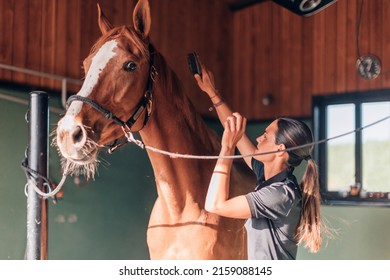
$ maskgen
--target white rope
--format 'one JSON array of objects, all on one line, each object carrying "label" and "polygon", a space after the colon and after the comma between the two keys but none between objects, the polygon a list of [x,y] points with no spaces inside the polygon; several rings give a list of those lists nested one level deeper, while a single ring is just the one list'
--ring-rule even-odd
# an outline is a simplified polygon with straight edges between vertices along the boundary
[{"label": "white rope", "polygon": [[242,155],[222,156],[195,155],[175,153],[163,150],[153,147],[144,144],[142,141],[135,139],[132,133],[124,131],[126,137],[128,141],[134,143],[143,149],[147,149],[157,153],[163,154],[171,157],[172,158],[200,159],[232,159],[257,156],[269,154],[300,149],[304,147],[311,146],[319,144],[339,138],[362,130],[377,124],[386,120],[390,118],[390,114],[388,116],[378,120],[365,126],[358,128],[352,131],[348,132],[332,137],[297,146],[281,150],[272,151],[259,153],[246,154]]},{"label": "white rope", "polygon": [[67,176],[67,172],[65,171],[62,176],[62,178],[60,182],[59,182],[54,190],[51,190],[51,186],[50,186],[46,183],[43,184],[43,186],[47,186],[50,191],[47,193],[44,192],[40,190],[35,181],[30,177],[27,181],[27,183],[25,187],[25,192],[26,196],[28,196],[27,189],[28,187],[32,187],[34,191],[38,194],[44,199],[50,198],[54,198],[57,193],[61,190],[66,180]]},{"label": "white rope", "polygon": [[[286,149],[259,153],[246,154],[242,155],[222,156],[195,155],[175,153],[163,150],[153,147],[146,145],[141,141],[134,138],[133,134],[130,132],[124,132],[128,142],[132,142],[143,149],[147,149],[157,153],[163,154],[171,157],[172,158],[200,159],[234,159],[239,158],[250,157],[275,153],[294,150],[309,146],[315,145],[336,139],[362,130],[377,124],[386,120],[390,118],[390,115],[386,117],[381,119],[362,127],[356,129],[352,131],[341,134],[336,136],[325,139],[320,140]],[[51,186],[46,183],[42,184],[50,190],[48,193],[41,191],[34,180],[30,177],[27,181],[25,188],[25,192],[27,197],[27,187],[32,187],[35,192],[45,199],[49,198],[53,198],[62,188],[66,180],[68,174],[67,170],[65,170],[60,181],[54,190],[51,190]]]}]

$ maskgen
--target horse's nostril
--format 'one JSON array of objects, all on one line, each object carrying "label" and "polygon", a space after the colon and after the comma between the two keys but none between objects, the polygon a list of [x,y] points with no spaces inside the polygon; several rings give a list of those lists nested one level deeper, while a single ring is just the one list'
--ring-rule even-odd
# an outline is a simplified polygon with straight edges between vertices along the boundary
[{"label": "horse's nostril", "polygon": [[72,140],[74,144],[77,144],[83,141],[84,137],[84,134],[82,128],[79,126],[77,126],[72,132]]}]

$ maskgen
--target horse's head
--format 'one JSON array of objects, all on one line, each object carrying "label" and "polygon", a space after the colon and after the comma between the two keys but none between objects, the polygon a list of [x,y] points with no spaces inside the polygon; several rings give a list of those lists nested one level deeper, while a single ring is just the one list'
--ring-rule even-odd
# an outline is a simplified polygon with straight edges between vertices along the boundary
[{"label": "horse's head", "polygon": [[69,173],[83,173],[88,177],[93,177],[97,163],[98,148],[111,143],[123,135],[123,129],[127,130],[136,131],[141,129],[150,112],[150,98],[149,93],[152,81],[151,76],[152,71],[150,46],[148,37],[151,21],[149,4],[147,0],[140,0],[135,7],[133,15],[133,26],[113,27],[104,15],[98,5],[98,22],[102,35],[92,49],[90,54],[84,61],[85,80],[79,92],[68,100],[68,106],[65,116],[59,121],[54,142],[63,158],[63,167],[67,169]]}]

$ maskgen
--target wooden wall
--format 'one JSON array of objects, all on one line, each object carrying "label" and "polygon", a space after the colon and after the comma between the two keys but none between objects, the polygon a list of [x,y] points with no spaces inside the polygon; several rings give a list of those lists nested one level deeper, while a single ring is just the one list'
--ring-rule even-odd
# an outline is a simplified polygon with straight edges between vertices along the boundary
[{"label": "wooden wall", "polygon": [[[233,87],[229,94],[229,98],[233,103],[236,110],[244,112],[249,119],[267,119],[279,116],[311,116],[311,96],[332,93],[341,94],[346,92],[385,88],[390,87],[390,26],[388,22],[390,15],[390,1],[384,0],[363,1],[359,38],[359,47],[361,56],[370,53],[376,55],[381,61],[384,74],[373,80],[365,80],[359,77],[356,72],[357,51],[356,44],[356,35],[357,23],[361,0],[339,0],[327,8],[309,17],[301,17],[278,5],[273,2],[267,2],[236,12],[233,17]],[[274,97],[274,103],[269,106],[262,105],[262,98],[271,93]]]},{"label": "wooden wall", "polygon": [[[235,12],[230,12],[224,0],[150,0],[152,16],[151,38],[160,52],[164,54],[168,62],[176,71],[183,82],[184,89],[191,97],[199,111],[203,114],[215,117],[215,112],[208,113],[210,101],[200,92],[188,71],[186,61],[187,51],[197,51],[205,64],[214,72],[218,89],[235,110],[242,112],[251,120],[271,119],[278,116],[311,117],[311,99],[313,95],[333,93],[339,94],[359,90],[387,88],[390,84],[390,25],[386,22],[390,15],[390,0],[364,1],[359,36],[359,48],[362,55],[372,53],[381,59],[384,74],[373,80],[365,80],[356,75],[356,31],[361,0],[340,0],[311,17],[301,17],[271,1],[267,1]],[[96,0],[0,0],[0,63],[81,79],[83,75],[80,65],[98,35]],[[101,7],[115,25],[132,23],[132,11],[136,0],[99,0]],[[46,80],[0,70],[0,80],[12,81],[59,89],[61,84]],[[268,106],[263,105],[262,98],[271,94],[275,101]]]},{"label": "wooden wall", "polygon": [[[87,56],[92,45],[100,35],[97,22],[97,7],[95,3],[99,2],[104,12],[114,25],[132,24],[132,12],[137,0],[0,0],[0,63],[78,79],[84,76],[81,67],[83,59]],[[197,51],[203,60],[213,69],[218,80],[222,80],[230,62],[227,58],[230,51],[231,33],[229,32],[230,20],[230,12],[226,3],[222,1],[196,0],[150,0],[152,18],[151,39],[155,46],[164,56],[182,80],[184,89],[192,98],[196,106],[205,112],[210,104],[205,95],[200,92],[193,78],[189,73],[186,58],[186,54],[191,51]],[[38,78],[0,69],[0,80],[4,80],[54,89],[60,89],[61,83],[46,79]],[[221,90],[225,91],[230,86],[228,81],[223,81]],[[70,88],[75,92],[80,86]]]}]

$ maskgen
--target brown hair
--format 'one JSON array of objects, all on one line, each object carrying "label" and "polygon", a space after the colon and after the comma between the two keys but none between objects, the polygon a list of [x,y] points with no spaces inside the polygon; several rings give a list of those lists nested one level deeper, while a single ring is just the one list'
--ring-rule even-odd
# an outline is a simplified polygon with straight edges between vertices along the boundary
[{"label": "brown hair", "polygon": [[[304,247],[308,247],[310,251],[314,253],[318,252],[322,243],[321,231],[322,233],[322,225],[320,215],[320,198],[318,174],[317,166],[315,162],[311,157],[312,145],[307,145],[301,148],[287,151],[289,156],[287,163],[288,167],[295,167],[301,164],[303,160],[307,160],[307,166],[301,181],[302,197],[302,208],[300,220],[296,230],[296,237],[298,245],[304,243]],[[303,122],[298,120],[287,118],[279,118],[277,123],[278,127],[278,131],[276,134],[276,144],[284,144],[287,149],[307,144],[313,142],[313,137],[310,128]]]}]

